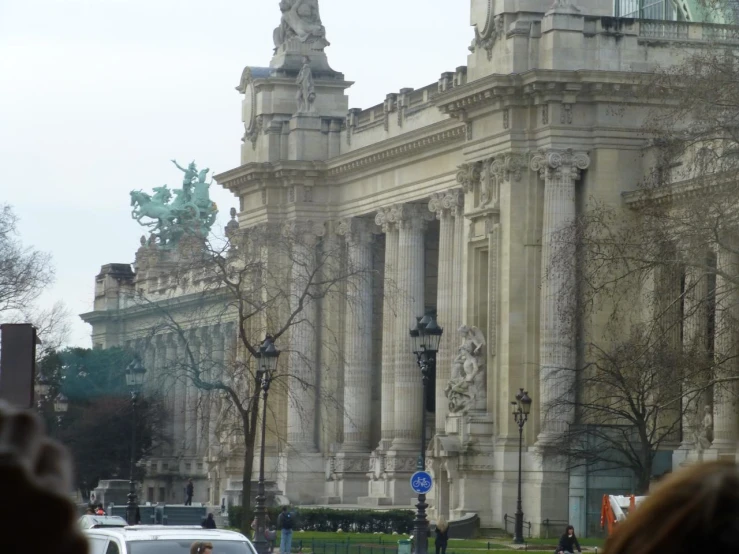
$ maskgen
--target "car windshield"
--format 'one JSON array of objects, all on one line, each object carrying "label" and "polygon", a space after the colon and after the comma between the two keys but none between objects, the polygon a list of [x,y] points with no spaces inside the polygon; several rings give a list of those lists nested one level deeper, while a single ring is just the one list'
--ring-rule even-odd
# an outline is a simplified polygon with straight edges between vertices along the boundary
[{"label": "car windshield", "polygon": [[[159,540],[147,541],[129,541],[127,544],[127,550],[129,554],[189,554],[191,546],[197,539],[184,539],[168,538]],[[205,539],[205,542],[209,542],[213,544],[213,554],[255,554],[254,550],[250,548],[247,542],[209,540]]]}]

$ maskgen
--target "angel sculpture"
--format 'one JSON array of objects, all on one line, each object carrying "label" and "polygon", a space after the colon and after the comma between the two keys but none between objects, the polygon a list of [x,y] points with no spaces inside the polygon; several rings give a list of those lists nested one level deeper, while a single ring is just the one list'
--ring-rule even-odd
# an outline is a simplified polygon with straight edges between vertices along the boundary
[{"label": "angel sculpture", "polygon": [[462,345],[458,348],[458,352],[452,363],[452,374],[445,390],[445,394],[449,402],[449,409],[451,413],[466,413],[473,407],[477,399],[484,391],[484,353],[483,349],[486,343],[484,335],[478,327],[463,325],[458,332],[463,338]]}]

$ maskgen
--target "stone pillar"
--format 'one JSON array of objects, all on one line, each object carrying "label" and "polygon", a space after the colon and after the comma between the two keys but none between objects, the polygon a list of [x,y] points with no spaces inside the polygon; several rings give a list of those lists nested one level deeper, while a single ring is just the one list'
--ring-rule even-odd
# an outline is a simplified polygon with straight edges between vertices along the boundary
[{"label": "stone pillar", "polygon": [[[318,312],[316,303],[309,298],[305,302],[297,323],[291,327],[289,365],[288,392],[287,453],[280,462],[281,475],[279,481],[284,485],[284,492],[292,502],[303,504],[315,503],[324,493],[325,473],[323,454],[318,453],[316,431],[316,411],[318,372],[317,340]],[[325,227],[323,223],[307,221],[298,223],[292,222],[285,231],[291,235],[293,260],[291,280],[291,303],[296,302],[306,290],[316,262],[316,249],[319,237],[325,235]],[[296,310],[297,304],[290,307]]]},{"label": "stone pillar", "polygon": [[[307,299],[298,323],[292,326],[289,362],[288,435],[288,447],[299,452],[316,452],[315,422],[316,406],[316,375],[317,369],[316,340],[317,311],[315,302]],[[324,229],[322,224],[309,223],[292,224],[287,232],[291,233],[294,262],[292,266],[291,285],[291,302],[297,301],[303,294],[308,285],[311,268],[315,266],[315,249],[318,237],[323,235]],[[296,309],[296,305],[291,305],[291,309]]]},{"label": "stone pillar", "polygon": [[171,377],[171,385],[173,396],[173,440],[172,444],[173,452],[173,456],[178,457],[182,456],[184,452],[183,447],[185,440],[185,420],[184,416],[185,408],[185,389],[179,368],[179,356],[182,351],[179,337],[175,334],[169,334],[167,337],[167,371]]},{"label": "stone pillar", "polygon": [[[715,361],[718,365],[717,378],[728,377],[737,375],[737,352],[736,343],[738,294],[732,281],[739,273],[739,258],[733,249],[736,243],[732,241],[730,245],[731,250],[718,246],[717,253],[715,348]],[[734,455],[739,439],[739,416],[735,402],[738,390],[735,381],[714,384],[713,392],[713,419],[714,423],[712,449],[719,452]]]},{"label": "stone pillar", "polygon": [[197,390],[193,384],[192,379],[201,369],[202,365],[201,350],[202,342],[198,331],[194,330],[188,336],[188,345],[185,345],[186,351],[182,353],[183,362],[188,369],[182,374],[182,378],[185,395],[185,411],[184,415],[185,423],[185,454],[190,457],[195,456],[196,454],[198,440],[197,431],[199,415]]},{"label": "stone pillar", "polygon": [[451,334],[456,335],[458,329],[464,323],[466,310],[465,305],[466,296],[465,293],[465,267],[467,259],[466,252],[467,248],[466,221],[464,215],[464,195],[460,192],[457,206],[453,209],[454,221],[454,228],[453,279],[456,284],[452,294],[452,309],[453,317],[451,326],[445,324]]},{"label": "stone pillar", "polygon": [[576,256],[574,241],[559,242],[556,234],[574,222],[576,214],[575,185],[581,174],[590,164],[589,155],[569,150],[541,150],[531,158],[531,169],[537,171],[545,182],[545,192],[542,237],[542,277],[540,319],[540,425],[539,442],[555,441],[558,435],[566,431],[569,425],[574,419],[574,409],[568,409],[568,403],[553,410],[547,409],[555,400],[570,399],[574,404],[574,367],[575,361],[574,338],[574,327],[568,314],[562,311],[576,301],[573,288],[576,268]]},{"label": "stone pillar", "polygon": [[[225,374],[224,364],[226,359],[225,352],[223,325],[218,325],[213,328],[211,335],[211,355],[213,359],[213,368],[211,374],[211,380],[216,381],[221,380]],[[210,392],[210,398],[208,428],[208,457],[215,460],[218,456],[219,443],[217,435],[217,429],[220,412],[220,392]]]},{"label": "stone pillar", "polygon": [[372,373],[372,331],[373,323],[372,252],[374,224],[367,220],[355,218],[341,223],[338,228],[338,234],[346,236],[348,255],[348,271],[351,276],[347,285],[344,387],[344,432],[342,451],[368,452],[370,448],[369,440],[370,432]]},{"label": "stone pillar", "polygon": [[459,325],[455,318],[455,301],[458,289],[461,289],[461,280],[456,280],[455,251],[455,213],[463,201],[460,191],[433,194],[429,204],[429,209],[440,222],[438,278],[437,320],[444,329],[437,359],[436,374],[436,395],[435,428],[437,434],[445,434],[446,417],[448,413],[448,405],[445,395],[445,388],[450,377],[451,366],[454,355],[454,342],[456,329]]},{"label": "stone pillar", "polygon": [[379,210],[374,222],[380,226],[385,234],[384,291],[383,306],[382,361],[381,388],[382,402],[381,421],[381,441],[379,446],[380,450],[388,450],[394,438],[395,420],[395,330],[396,316],[398,231],[393,211],[390,207]]},{"label": "stone pillar", "polygon": [[[708,281],[706,272],[704,268],[686,267],[685,274],[684,309],[683,330],[683,354],[687,356],[693,355],[699,358],[707,358],[708,310],[707,300],[708,290]],[[708,395],[690,392],[700,386],[696,375],[688,375],[683,383],[682,412],[682,438],[680,449],[688,451],[700,446],[695,439],[698,427],[702,420]]]},{"label": "stone pillar", "polygon": [[423,315],[425,307],[424,296],[425,258],[424,233],[431,215],[425,206],[416,204],[405,204],[396,208],[399,231],[398,248],[398,269],[397,275],[398,297],[396,304],[398,311],[395,333],[395,435],[393,443],[393,450],[418,451],[423,421],[421,412],[423,391],[420,371],[410,347],[409,329],[416,325],[416,317]]},{"label": "stone pillar", "polygon": [[[209,436],[209,425],[211,393],[195,387],[196,400],[198,407],[197,430],[197,457],[202,458],[207,457]],[[200,338],[201,379],[207,383],[212,382],[212,378],[214,359],[213,354],[212,331],[212,327],[203,327],[198,330]]]}]

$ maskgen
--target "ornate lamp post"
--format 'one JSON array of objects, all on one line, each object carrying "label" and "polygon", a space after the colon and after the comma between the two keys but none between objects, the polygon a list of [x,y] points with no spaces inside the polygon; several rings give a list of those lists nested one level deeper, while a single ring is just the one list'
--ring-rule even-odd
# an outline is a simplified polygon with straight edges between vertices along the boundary
[{"label": "ornate lamp post", "polygon": [[128,500],[126,508],[126,519],[129,525],[134,525],[138,523],[137,518],[138,508],[134,477],[134,471],[136,452],[136,404],[141,390],[143,386],[146,370],[138,356],[136,356],[126,369],[126,380],[131,396],[132,409],[131,426],[132,431],[129,486]]},{"label": "ornate lamp post", "polygon": [[61,419],[68,410],[69,404],[67,397],[63,393],[59,393],[59,395],[55,398],[54,403],[54,411],[57,416],[57,423],[61,423]]},{"label": "ornate lamp post", "polygon": [[[418,471],[425,471],[426,430],[425,419],[427,408],[428,387],[431,377],[435,374],[436,358],[443,330],[437,323],[435,313],[429,311],[422,318],[418,316],[416,326],[409,331],[411,339],[412,352],[416,355],[418,365],[421,371],[423,388],[420,453],[417,466]],[[426,554],[428,549],[428,521],[426,515],[426,494],[419,494],[418,499],[416,519],[414,523],[416,542],[416,554]]]},{"label": "ornate lamp post", "polygon": [[516,401],[512,401],[514,419],[519,428],[519,444],[518,467],[518,486],[517,509],[515,515],[515,532],[513,542],[516,544],[524,544],[523,529],[523,522],[524,514],[522,508],[522,459],[523,429],[531,410],[532,400],[522,387],[516,397]]},{"label": "ornate lamp post", "polygon": [[273,375],[276,369],[280,351],[276,349],[273,338],[268,334],[258,350],[258,367],[256,375],[256,386],[261,387],[263,398],[261,429],[258,490],[255,509],[256,523],[255,537],[253,541],[257,554],[266,554],[268,550],[268,544],[265,536],[266,528],[266,517],[267,513],[266,506],[265,477],[265,445],[266,423],[268,393]]}]

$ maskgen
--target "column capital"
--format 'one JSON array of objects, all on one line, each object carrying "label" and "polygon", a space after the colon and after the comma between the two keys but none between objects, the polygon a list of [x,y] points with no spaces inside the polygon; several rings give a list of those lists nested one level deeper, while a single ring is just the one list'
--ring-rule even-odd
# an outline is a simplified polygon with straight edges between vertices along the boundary
[{"label": "column capital", "polygon": [[459,168],[456,177],[457,181],[462,187],[463,192],[467,193],[472,191],[475,185],[480,181],[483,162],[478,161],[476,162],[465,163],[457,167]]},{"label": "column capital", "polygon": [[411,229],[422,230],[436,217],[428,211],[427,207],[420,204],[412,204],[401,204],[394,207],[395,213],[395,219],[399,227],[403,229]]},{"label": "column capital", "polygon": [[336,234],[345,237],[348,244],[370,244],[374,238],[374,236],[381,231],[375,221],[365,218],[354,217],[339,221],[336,227]]},{"label": "column capital", "polygon": [[428,206],[430,212],[434,213],[437,219],[441,220],[446,217],[455,217],[460,215],[460,210],[464,205],[464,195],[462,191],[458,189],[454,189],[444,192],[432,194]]},{"label": "column capital", "polygon": [[326,225],[324,221],[315,220],[299,221],[294,220],[285,223],[283,230],[284,235],[291,238],[294,238],[307,246],[313,246],[322,237],[326,235]]},{"label": "column capital", "polygon": [[381,228],[383,233],[388,233],[397,229],[398,219],[398,213],[394,206],[387,206],[378,210],[375,216],[375,225]]},{"label": "column capital", "polygon": [[571,149],[560,150],[556,149],[541,149],[532,155],[530,162],[530,168],[539,173],[542,179],[551,178],[557,176],[569,177],[573,180],[577,180],[581,177],[581,172],[587,169],[590,165],[590,158],[587,152],[579,151],[575,151]]}]

